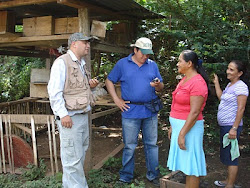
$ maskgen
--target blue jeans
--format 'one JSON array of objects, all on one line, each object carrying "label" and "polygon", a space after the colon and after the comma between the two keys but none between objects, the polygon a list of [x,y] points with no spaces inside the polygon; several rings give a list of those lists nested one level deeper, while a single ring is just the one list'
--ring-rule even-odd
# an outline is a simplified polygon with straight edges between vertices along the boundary
[{"label": "blue jeans", "polygon": [[76,114],[71,117],[73,124],[72,128],[66,128],[61,125],[61,121],[57,119],[57,124],[59,129],[60,139],[60,147],[61,159],[63,170],[63,179],[62,177],[63,184],[63,188],[88,188],[88,187],[84,172],[84,163],[86,152],[88,148],[89,144],[89,132],[88,113],[83,114]]},{"label": "blue jeans", "polygon": [[132,119],[122,118],[123,141],[125,145],[123,151],[122,165],[124,165],[120,171],[120,180],[124,182],[129,182],[133,179],[133,175],[135,163],[134,153],[138,143],[138,135],[141,129],[142,131],[142,138],[143,142],[146,161],[147,172],[146,176],[148,180],[152,180],[158,177],[159,173],[158,150],[157,142],[158,132],[158,120],[157,115],[149,118],[141,119]]}]

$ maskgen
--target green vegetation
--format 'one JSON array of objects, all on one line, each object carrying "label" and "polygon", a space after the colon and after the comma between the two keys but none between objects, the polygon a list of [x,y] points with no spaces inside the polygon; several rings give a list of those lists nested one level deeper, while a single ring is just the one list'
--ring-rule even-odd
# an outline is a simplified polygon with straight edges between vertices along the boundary
[{"label": "green vegetation", "polygon": [[1,74],[0,81],[0,102],[15,100],[16,100],[29,96],[30,78],[30,73],[32,68],[43,68],[45,65],[45,60],[34,58],[14,57],[0,56],[0,76]]},{"label": "green vegetation", "polygon": [[49,176],[45,177],[46,167],[42,159],[40,162],[39,167],[35,167],[37,166],[31,164],[27,165],[27,166],[22,175],[10,174],[1,174],[0,177],[0,187],[3,188],[47,188],[45,187],[62,188],[61,183],[62,185],[61,179],[62,175],[63,174],[59,173],[54,176]]}]

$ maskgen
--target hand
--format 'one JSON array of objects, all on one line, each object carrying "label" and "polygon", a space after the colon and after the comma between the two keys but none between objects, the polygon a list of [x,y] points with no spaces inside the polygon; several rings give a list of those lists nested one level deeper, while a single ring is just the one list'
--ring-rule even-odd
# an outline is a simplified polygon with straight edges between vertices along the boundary
[{"label": "hand", "polygon": [[114,100],[115,104],[120,108],[123,113],[125,109],[126,112],[130,107],[125,103],[131,103],[128,101],[124,101],[123,99],[119,98],[118,98]]},{"label": "hand", "polygon": [[178,139],[178,144],[180,148],[180,149],[185,150],[186,150],[185,143],[185,136],[179,134]]},{"label": "hand", "polygon": [[171,125],[168,131],[168,137],[170,141],[171,139],[172,129]]},{"label": "hand", "polygon": [[154,82],[155,81],[150,82],[151,87],[156,87],[160,85],[160,79],[156,78],[154,78],[158,80]]},{"label": "hand", "polygon": [[237,137],[237,131],[231,128],[229,132],[228,139],[236,139]]},{"label": "hand", "polygon": [[100,82],[96,79],[90,79],[89,82],[91,88],[95,88],[99,83]]},{"label": "hand", "polygon": [[68,115],[66,117],[65,115],[62,119],[61,117],[61,125],[67,128],[71,128],[73,124],[71,117]]},{"label": "hand", "polygon": [[219,83],[219,80],[217,74],[213,74],[214,77],[213,82],[214,84]]}]

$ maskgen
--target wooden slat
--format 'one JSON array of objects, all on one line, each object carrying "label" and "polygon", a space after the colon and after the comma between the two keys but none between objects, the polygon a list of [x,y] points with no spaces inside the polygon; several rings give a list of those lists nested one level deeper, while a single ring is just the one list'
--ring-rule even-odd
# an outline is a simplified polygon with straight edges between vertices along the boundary
[{"label": "wooden slat", "polygon": [[32,116],[30,116],[31,120],[30,118],[31,126],[32,135],[31,133],[32,139],[33,150],[34,158],[34,163],[37,167],[38,166],[38,162],[37,149],[36,141],[35,130],[35,124],[34,117]]},{"label": "wooden slat", "polygon": [[96,127],[92,127],[92,130],[97,131],[104,131],[117,132],[121,132],[122,130],[122,128],[102,128]]},{"label": "wooden slat", "polygon": [[[2,124],[2,117],[0,114],[0,129],[1,141],[2,143],[2,137],[3,139],[2,132],[3,131]],[[0,173],[4,172],[3,171],[2,164],[2,159],[0,154]],[[4,150],[1,150],[1,153],[4,153]]]},{"label": "wooden slat", "polygon": [[11,165],[12,163],[11,168],[11,173],[15,173],[14,162],[14,155],[13,150],[12,135],[12,128],[10,120],[10,116],[8,116],[8,120],[9,130],[10,146],[11,158]]},{"label": "wooden slat", "polygon": [[67,43],[68,37],[69,39],[70,34],[66,34],[62,35],[57,35],[39,36],[21,37],[10,37],[6,38],[4,37],[0,37],[0,47],[8,47],[17,45],[20,46],[20,44],[25,45],[30,44],[28,45],[35,44],[46,44],[50,45],[56,42],[56,41],[65,42]]},{"label": "wooden slat", "polygon": [[28,102],[33,102],[39,99],[40,98],[26,98],[22,99],[14,101],[0,103],[0,107],[9,106],[14,104],[18,104]]},{"label": "wooden slat", "polygon": [[9,168],[12,169],[12,164],[11,157],[10,146],[9,133],[9,129],[7,120],[7,116],[4,117],[5,125],[5,132],[6,138],[7,152],[8,156]]},{"label": "wooden slat", "polygon": [[[49,115],[32,115],[28,114],[30,115],[24,114],[9,114],[10,118],[10,122],[13,123],[31,123],[31,116],[33,116],[35,124],[47,124],[47,116]],[[50,116],[54,117],[53,115]],[[5,116],[7,115],[2,115]]]},{"label": "wooden slat", "polygon": [[12,125],[22,130],[31,135],[32,133],[31,134],[31,129],[27,127],[24,126],[24,125],[17,123],[13,123]]},{"label": "wooden slat", "polygon": [[109,158],[115,156],[118,152],[122,150],[124,146],[123,142],[122,144],[121,144],[109,154],[97,164],[92,168],[95,169],[100,169]]},{"label": "wooden slat", "polygon": [[0,9],[8,8],[13,7],[23,6],[25,5],[40,4],[54,2],[58,1],[56,0],[10,0],[12,1],[8,1],[0,2]]},{"label": "wooden slat", "polygon": [[52,138],[53,142],[54,156],[55,163],[56,173],[60,172],[59,171],[58,167],[57,154],[56,140],[55,131],[55,124],[54,119],[51,115],[50,118],[50,120],[52,128]]},{"label": "wooden slat", "polygon": [[108,114],[110,114],[119,110],[121,110],[117,107],[114,107],[114,108],[100,112],[95,113],[91,115],[91,119],[95,119],[99,117],[104,116]]},{"label": "wooden slat", "polygon": [[172,176],[173,176],[179,172],[181,171],[175,171],[173,172],[172,172],[161,178],[160,179],[160,187],[163,188],[184,188],[185,186],[186,185],[178,182],[171,181],[169,178]]},{"label": "wooden slat", "polygon": [[50,120],[49,116],[47,116],[47,120],[48,134],[49,146],[50,156],[51,170],[53,176],[55,174],[54,171],[53,155],[52,145],[51,132],[50,124]]}]

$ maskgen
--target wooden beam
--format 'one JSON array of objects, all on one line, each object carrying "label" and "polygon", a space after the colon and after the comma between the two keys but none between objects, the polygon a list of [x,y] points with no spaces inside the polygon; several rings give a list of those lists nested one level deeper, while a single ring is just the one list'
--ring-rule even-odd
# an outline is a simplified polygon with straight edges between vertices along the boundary
[{"label": "wooden beam", "polygon": [[13,123],[12,125],[22,130],[31,135],[32,133],[30,128],[26,127],[23,125],[19,123]]},{"label": "wooden beam", "polygon": [[0,55],[14,56],[29,57],[34,57],[47,58],[51,57],[51,56],[48,51],[49,50],[45,51],[41,51],[29,50],[25,51],[21,50],[23,51],[18,51],[18,49],[12,50],[6,50],[0,49]]},{"label": "wooden beam", "polygon": [[[34,122],[36,124],[47,124],[47,116],[51,116],[55,117],[52,115],[42,115],[26,114],[8,114],[9,117],[10,115],[10,122],[13,123],[31,123],[31,116],[33,116]],[[4,114],[2,116],[7,118],[7,116],[8,115]]]},{"label": "wooden beam", "polygon": [[0,2],[0,9],[3,9],[13,7],[23,6],[25,5],[40,4],[46,3],[57,2],[57,0],[13,0],[9,1],[6,1]]},{"label": "wooden beam", "polygon": [[59,41],[62,42],[67,42],[68,39],[71,34],[66,34],[62,35],[58,35],[40,36],[22,37],[10,37],[6,38],[4,37],[0,37],[0,47],[21,46],[23,45],[28,46],[32,46],[27,44],[31,44],[38,44],[36,43],[44,44],[48,43],[48,45],[53,44],[53,42]]},{"label": "wooden beam", "polygon": [[122,128],[104,128],[96,127],[92,127],[92,130],[97,131],[103,131],[116,132],[121,132],[122,130]]},{"label": "wooden beam", "polygon": [[125,48],[127,47],[123,47],[112,45],[107,43],[103,44],[105,43],[95,43],[91,45],[91,48],[95,50],[98,50],[104,52],[112,52],[124,54],[129,54],[131,53],[131,49]]},{"label": "wooden beam", "polygon": [[23,98],[25,99],[21,99],[14,101],[0,103],[0,107],[3,107],[15,104],[17,104],[29,102],[33,102],[38,100],[40,98]]},{"label": "wooden beam", "polygon": [[111,108],[111,109],[100,112],[94,113],[91,115],[91,118],[92,120],[102,116],[110,114],[119,110],[121,110],[117,107],[113,107],[115,108]]},{"label": "wooden beam", "polygon": [[[126,19],[134,20],[135,18],[131,16],[126,16],[122,14],[119,13],[121,12],[116,12],[103,8],[99,6],[82,1],[78,0],[57,0],[58,5],[59,4],[62,4],[67,6],[79,9],[82,8],[87,8],[91,11],[89,12],[96,12],[104,14],[109,15],[109,17],[114,20],[118,20],[119,17],[119,20],[128,20]],[[93,17],[92,19],[98,19],[96,20],[102,19],[102,17],[96,18]],[[110,21],[110,18],[109,19],[106,21]]]},{"label": "wooden beam", "polygon": [[115,156],[118,152],[122,150],[124,146],[123,142],[122,144],[121,144],[116,148],[109,154],[97,164],[92,168],[94,169],[100,169],[109,158]]},{"label": "wooden beam", "polygon": [[171,176],[173,176],[181,171],[178,170],[176,171],[174,171],[161,178],[160,179],[160,187],[165,188],[184,188],[185,186],[185,184],[177,182],[170,180]]},{"label": "wooden beam", "polygon": [[76,0],[57,0],[57,3],[60,4],[66,5],[71,7],[79,9],[82,8],[86,8],[94,10],[95,12],[99,12],[114,16],[115,12],[102,8],[99,6],[82,1]]}]

